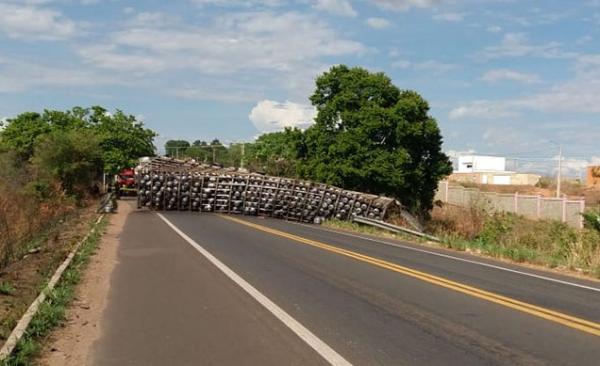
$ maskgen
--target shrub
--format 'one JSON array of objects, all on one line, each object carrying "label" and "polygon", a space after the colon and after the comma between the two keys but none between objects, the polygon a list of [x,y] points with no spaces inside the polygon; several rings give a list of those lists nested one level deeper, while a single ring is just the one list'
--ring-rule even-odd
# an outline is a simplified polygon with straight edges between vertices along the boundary
[{"label": "shrub", "polygon": [[600,211],[598,212],[586,212],[582,214],[584,219],[584,226],[587,228],[593,229],[600,232]]}]

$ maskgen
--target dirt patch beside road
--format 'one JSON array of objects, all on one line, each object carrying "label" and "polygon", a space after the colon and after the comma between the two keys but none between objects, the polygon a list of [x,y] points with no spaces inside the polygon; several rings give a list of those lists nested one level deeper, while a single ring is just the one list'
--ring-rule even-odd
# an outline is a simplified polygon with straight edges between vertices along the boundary
[{"label": "dirt patch beside road", "polygon": [[103,312],[106,306],[110,285],[111,274],[117,262],[117,252],[120,234],[129,213],[134,210],[134,201],[119,201],[118,213],[113,215],[105,233],[102,238],[97,252],[92,258],[77,288],[74,300],[67,312],[67,319],[64,327],[58,329],[53,332],[46,343],[38,364],[50,366],[79,366],[89,364],[88,359],[93,342],[101,336],[100,322]]},{"label": "dirt patch beside road", "polygon": [[37,296],[45,283],[71,250],[84,236],[89,231],[90,223],[94,221],[96,216],[96,206],[92,205],[86,208],[79,209],[74,213],[51,225],[39,233],[29,242],[22,245],[29,249],[22,258],[15,260],[5,268],[0,269],[0,283],[10,287],[10,291],[0,292],[0,347],[25,311]]}]

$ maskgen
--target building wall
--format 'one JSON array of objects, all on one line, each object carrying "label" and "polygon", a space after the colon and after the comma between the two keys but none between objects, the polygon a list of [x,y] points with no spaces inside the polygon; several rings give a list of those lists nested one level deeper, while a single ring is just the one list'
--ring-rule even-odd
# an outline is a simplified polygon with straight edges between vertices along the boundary
[{"label": "building wall", "polygon": [[440,181],[438,187],[436,194],[435,199],[450,204],[466,207],[471,207],[476,204],[479,207],[484,207],[493,211],[512,212],[533,219],[550,219],[564,222],[575,227],[583,228],[583,216],[581,215],[585,209],[585,202],[583,199],[553,198],[548,198],[540,196],[513,194],[503,194],[491,192],[482,192],[478,189],[474,188],[467,188],[457,185],[453,185],[447,181]]},{"label": "building wall", "polygon": [[598,166],[588,166],[587,170],[587,174],[586,185],[589,187],[600,187],[600,165]]},{"label": "building wall", "polygon": [[491,171],[498,172],[505,171],[506,165],[506,159],[503,157],[485,156],[470,155],[466,156],[460,156],[458,159],[458,172],[463,173],[469,173],[487,171]]},{"label": "building wall", "polygon": [[458,182],[480,184],[511,185],[533,185],[537,184],[541,177],[540,175],[523,173],[507,172],[482,172],[464,173],[456,172],[449,176],[448,180]]},{"label": "building wall", "polygon": [[541,176],[536,174],[522,173],[515,173],[512,177],[512,183],[510,184],[517,185],[530,185],[532,186],[537,184],[541,178]]}]

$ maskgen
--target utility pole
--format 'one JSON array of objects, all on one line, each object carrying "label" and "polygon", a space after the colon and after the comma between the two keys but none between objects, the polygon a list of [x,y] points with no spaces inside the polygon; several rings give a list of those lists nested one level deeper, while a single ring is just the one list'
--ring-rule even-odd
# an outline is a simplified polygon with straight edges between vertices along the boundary
[{"label": "utility pole", "polygon": [[212,147],[213,158],[212,156],[212,163],[214,164],[216,160],[216,150],[214,144]]},{"label": "utility pole", "polygon": [[557,181],[556,198],[560,198],[561,186],[561,178],[562,158],[562,147],[563,146],[559,145],[559,153],[558,164]]},{"label": "utility pole", "polygon": [[241,155],[240,168],[244,168],[245,149],[245,142],[242,142],[241,151]]}]

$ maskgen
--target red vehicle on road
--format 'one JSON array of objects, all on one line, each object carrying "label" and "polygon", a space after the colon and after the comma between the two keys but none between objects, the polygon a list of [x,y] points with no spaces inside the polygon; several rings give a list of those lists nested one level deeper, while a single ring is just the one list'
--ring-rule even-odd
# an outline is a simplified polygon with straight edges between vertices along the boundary
[{"label": "red vehicle on road", "polygon": [[135,172],[133,168],[124,168],[115,178],[115,182],[116,192],[118,196],[125,195],[135,195],[137,190],[136,184],[137,185],[135,177]]}]

